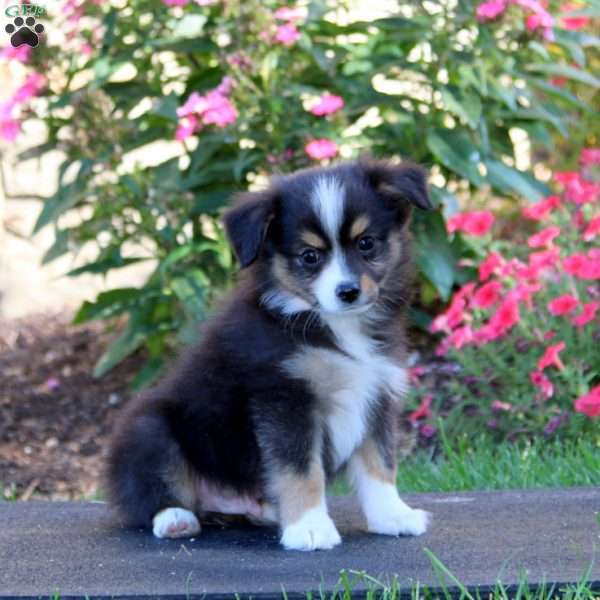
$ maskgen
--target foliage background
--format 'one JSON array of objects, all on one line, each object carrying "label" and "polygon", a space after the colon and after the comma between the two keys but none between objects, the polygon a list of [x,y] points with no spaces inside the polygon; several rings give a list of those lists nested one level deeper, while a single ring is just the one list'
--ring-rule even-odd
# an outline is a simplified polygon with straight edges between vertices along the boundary
[{"label": "foliage background", "polygon": [[[277,18],[280,2],[188,0],[139,0],[100,2],[68,0],[48,27],[65,34],[59,42],[42,44],[26,58],[31,68],[45,79],[19,109],[21,118],[35,115],[47,124],[48,142],[25,153],[31,157],[58,147],[65,152],[58,192],[44,203],[35,230],[52,226],[56,240],[45,256],[45,262],[93,243],[97,249],[96,259],[69,272],[70,277],[86,272],[103,273],[140,261],[155,261],[156,267],[143,287],[109,290],[80,308],[75,321],[126,319],[126,327],[96,366],[96,375],[103,375],[131,353],[144,347],[149,360],[134,382],[138,388],[155,378],[174,349],[189,337],[228,283],[234,266],[217,218],[234,191],[264,184],[268,175],[315,164],[304,148],[313,139],[332,139],[340,156],[351,157],[365,151],[378,156],[410,158],[430,168],[432,193],[439,210],[416,215],[414,226],[421,269],[421,306],[430,310],[450,297],[452,288],[470,278],[477,249],[460,235],[448,238],[443,220],[462,207],[495,206],[508,218],[521,203],[547,196],[551,167],[576,160],[579,145],[595,145],[597,132],[598,46],[592,19],[600,13],[598,0],[565,8],[551,1],[547,9],[554,15],[577,13],[589,21],[585,28],[568,30],[557,16],[552,41],[526,26],[527,9],[512,3],[499,19],[483,22],[476,18],[477,3],[468,0],[389,3],[386,17],[371,19],[344,3],[309,2],[298,20]],[[228,126],[207,125],[179,142],[173,141],[182,119],[178,112],[194,92],[204,95],[223,83],[223,77],[232,77],[233,87],[227,95],[237,114]],[[344,108],[328,116],[316,116],[309,111],[317,98],[327,92],[344,98]],[[163,161],[149,167],[135,160],[154,143],[170,142]],[[430,317],[423,311],[414,311],[415,322],[425,326]],[[297,34],[279,36],[281,26],[293,27]]]}]

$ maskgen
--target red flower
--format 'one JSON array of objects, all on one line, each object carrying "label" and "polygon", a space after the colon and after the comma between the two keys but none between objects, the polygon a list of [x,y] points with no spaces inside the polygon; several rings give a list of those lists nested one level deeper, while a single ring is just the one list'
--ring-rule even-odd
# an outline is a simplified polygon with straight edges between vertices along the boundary
[{"label": "red flower", "polygon": [[575,400],[574,405],[575,411],[582,413],[591,418],[594,418],[600,416],[600,385],[596,385],[591,391]]},{"label": "red flower", "polygon": [[600,231],[600,213],[591,219],[587,225],[582,237],[584,241],[591,241]]},{"label": "red flower", "polygon": [[563,295],[554,299],[548,303],[548,309],[551,314],[555,316],[559,316],[564,315],[573,310],[578,306],[579,300],[573,296],[568,294]]},{"label": "red flower", "polygon": [[560,228],[556,226],[551,226],[531,236],[530,236],[528,240],[528,244],[531,248],[535,248],[547,246],[551,245],[552,241],[560,234]]},{"label": "red flower", "polygon": [[550,366],[556,366],[558,369],[563,370],[564,366],[558,354],[565,348],[565,342],[559,342],[558,344],[552,345],[546,348],[544,354],[538,361],[538,370],[541,371]]},{"label": "red flower", "polygon": [[493,214],[488,211],[474,211],[472,212],[466,212],[457,214],[450,218],[447,223],[447,229],[449,233],[453,233],[457,231],[462,231],[474,236],[483,236],[489,231],[493,224],[495,219]]},{"label": "red flower", "polygon": [[560,205],[560,198],[557,196],[550,196],[545,199],[526,207],[522,211],[522,216],[530,220],[539,221],[543,219]]},{"label": "red flower", "polygon": [[600,258],[596,257],[591,250],[587,255],[582,253],[576,254],[566,257],[563,261],[563,266],[566,272],[581,279],[590,280],[600,279]]},{"label": "red flower", "polygon": [[423,397],[420,404],[418,408],[409,415],[408,418],[413,423],[421,419],[428,418],[431,414],[430,408],[432,401],[432,396],[429,394]]},{"label": "red flower", "polygon": [[338,151],[337,145],[331,140],[324,138],[313,140],[306,144],[304,150],[309,157],[315,160],[320,160],[334,157]]},{"label": "red flower", "polygon": [[582,327],[595,319],[596,313],[600,307],[600,303],[595,301],[591,301],[593,302],[586,303],[582,305],[582,312],[578,315],[573,318],[571,322],[578,327]]},{"label": "red flower", "polygon": [[500,298],[500,293],[502,286],[500,282],[496,281],[490,281],[479,288],[472,298],[472,305],[481,308],[487,308],[495,304]]},{"label": "red flower", "polygon": [[518,303],[514,297],[509,295],[500,306],[496,313],[490,318],[489,325],[493,333],[494,338],[498,337],[510,329],[519,322],[520,318]]},{"label": "red flower", "polygon": [[454,348],[459,349],[465,345],[473,341],[473,331],[469,325],[465,325],[461,327],[454,330],[448,337],[446,341],[447,345],[453,346]]},{"label": "red flower", "polygon": [[502,268],[505,263],[504,259],[499,253],[495,252],[491,252],[486,258],[479,266],[479,280],[484,281],[489,278],[492,273],[497,273],[500,268]]},{"label": "red flower", "polygon": [[529,266],[537,270],[539,270],[557,265],[560,257],[560,252],[557,247],[553,247],[544,251],[531,253],[529,257]]},{"label": "red flower", "polygon": [[419,383],[419,379],[425,372],[425,368],[421,366],[415,366],[408,369],[408,373],[410,382],[415,385]]},{"label": "red flower", "polygon": [[[560,18],[560,22],[563,28],[569,30],[579,30],[587,26],[590,21],[589,17],[581,16],[564,16]],[[580,10],[585,6],[581,4],[569,2],[562,5],[561,8],[561,12],[568,13]]]},{"label": "red flower", "polygon": [[554,178],[556,182],[561,184],[565,187],[574,182],[579,180],[579,173],[575,171],[571,172],[558,172],[558,171],[554,173]]},{"label": "red flower", "polygon": [[546,375],[540,371],[532,371],[530,374],[530,379],[534,385],[540,389],[542,394],[546,399],[552,397],[554,390],[553,385]]}]

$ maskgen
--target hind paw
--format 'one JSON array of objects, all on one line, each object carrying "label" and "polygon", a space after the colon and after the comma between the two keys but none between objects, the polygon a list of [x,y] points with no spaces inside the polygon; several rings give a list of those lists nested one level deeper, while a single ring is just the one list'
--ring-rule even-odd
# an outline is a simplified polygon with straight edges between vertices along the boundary
[{"label": "hind paw", "polygon": [[166,508],[156,514],[153,519],[153,534],[159,538],[174,538],[191,537],[198,534],[201,530],[200,524],[196,516],[191,511],[181,508]]}]

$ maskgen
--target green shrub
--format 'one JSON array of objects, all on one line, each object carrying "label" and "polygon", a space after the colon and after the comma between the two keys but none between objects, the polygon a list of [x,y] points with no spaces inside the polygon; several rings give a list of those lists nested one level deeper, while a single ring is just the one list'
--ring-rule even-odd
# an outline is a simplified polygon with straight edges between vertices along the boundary
[{"label": "green shrub", "polygon": [[[399,2],[395,14],[371,21],[353,20],[341,2],[334,11],[318,0],[309,3],[299,15],[275,11],[283,6],[277,2],[196,0],[138,0],[106,2],[70,0],[49,26],[69,34],[61,45],[41,45],[28,57],[35,70],[48,75],[45,86],[34,89],[39,98],[30,106],[48,127],[48,142],[26,154],[30,157],[59,147],[65,154],[57,193],[46,200],[34,230],[53,226],[56,240],[46,255],[46,262],[91,242],[97,246],[97,258],[68,274],[103,273],[143,260],[155,261],[157,267],[141,288],[109,290],[79,310],[76,322],[127,315],[127,327],[95,368],[100,376],[134,350],[145,347],[151,359],[135,384],[142,385],[158,374],[179,333],[201,318],[231,274],[232,260],[219,229],[218,216],[233,191],[260,184],[272,172],[286,172],[318,162],[313,157],[370,153],[378,156],[407,157],[432,168],[432,196],[441,209],[416,218],[414,225],[425,300],[449,297],[453,286],[468,277],[456,263],[472,251],[460,238],[448,239],[443,218],[457,210],[457,197],[479,190],[515,199],[539,200],[549,189],[529,172],[516,169],[512,129],[525,130],[533,143],[551,149],[554,135],[564,136],[590,108],[553,77],[563,77],[594,90],[600,81],[586,70],[587,57],[599,41],[582,29],[567,29],[559,18],[554,25],[554,42],[544,39],[545,30],[528,31],[524,21],[528,10],[514,4],[494,21],[478,22],[475,1]],[[176,152],[153,166],[136,165],[130,155],[155,142],[177,139]],[[314,103],[327,92],[343,100],[343,108],[315,110]],[[16,135],[15,116],[20,109],[14,104],[6,109],[8,135]],[[592,0],[585,15],[598,15],[600,2]],[[78,213],[79,223],[64,217]]]}]

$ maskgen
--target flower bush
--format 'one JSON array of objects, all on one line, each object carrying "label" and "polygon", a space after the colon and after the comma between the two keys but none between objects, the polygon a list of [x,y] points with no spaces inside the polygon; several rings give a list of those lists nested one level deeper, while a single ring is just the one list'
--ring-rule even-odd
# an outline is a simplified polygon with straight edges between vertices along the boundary
[{"label": "flower bush", "polygon": [[465,420],[477,428],[483,426],[500,435],[526,434],[531,435],[591,431],[600,434],[600,316],[600,232],[598,225],[600,212],[600,156],[594,148],[581,153],[581,170],[572,172],[559,172],[554,175],[561,192],[524,208],[518,218],[524,221],[520,227],[529,233],[522,243],[494,237],[491,227],[495,217],[490,213],[484,221],[485,227],[473,227],[472,222],[482,222],[482,213],[460,213],[448,222],[449,231],[468,237],[478,257],[473,263],[475,279],[466,283],[454,294],[447,309],[434,319],[430,330],[443,336],[435,353],[448,358],[458,366],[458,372],[448,379],[447,388],[436,405],[431,391],[424,386],[420,405],[409,418],[422,426],[437,412],[449,416],[449,426],[465,427]]},{"label": "flower bush", "polygon": [[[262,184],[267,176],[366,152],[379,156],[410,158],[432,169],[431,192],[440,210],[415,215],[414,228],[424,301],[447,298],[469,273],[459,262],[473,252],[460,235],[447,235],[444,218],[456,212],[460,201],[479,193],[535,201],[548,194],[548,187],[528,170],[518,168],[513,132],[523,131],[530,143],[548,153],[593,112],[581,95],[594,93],[600,82],[588,69],[598,46],[591,21],[600,5],[594,0],[588,10],[576,3],[567,9],[533,0],[481,6],[479,2],[399,2],[393,14],[368,21],[353,17],[343,3],[312,2],[294,6],[275,1],[185,0],[69,0],[47,6],[61,8],[46,29],[52,34],[31,52],[3,50],[1,60],[22,61],[36,81],[0,107],[0,134],[13,142],[27,117],[38,117],[47,127],[47,142],[22,154],[28,158],[59,149],[64,155],[57,192],[43,204],[35,229],[53,227],[55,240],[44,261],[93,245],[97,258],[86,264],[75,262],[69,276],[89,272],[101,274],[144,260],[156,265],[143,287],[108,290],[82,306],[75,320],[126,318],[126,329],[97,364],[96,375],[103,375],[128,354],[144,347],[151,358],[135,384],[144,385],[159,373],[164,361],[210,307],[231,276],[232,258],[220,230],[218,216],[233,192]],[[484,215],[456,227],[487,228]],[[527,16],[537,16],[540,25],[526,24]]]}]

